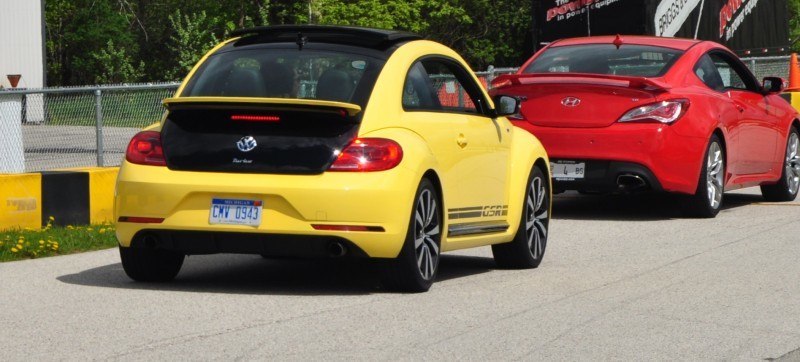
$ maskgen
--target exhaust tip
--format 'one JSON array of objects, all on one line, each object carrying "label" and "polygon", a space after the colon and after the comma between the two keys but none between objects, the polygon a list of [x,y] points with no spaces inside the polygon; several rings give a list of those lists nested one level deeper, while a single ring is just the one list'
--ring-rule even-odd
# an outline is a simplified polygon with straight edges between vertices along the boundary
[{"label": "exhaust tip", "polygon": [[142,241],[143,245],[147,248],[153,249],[157,246],[159,241],[157,237],[156,236],[151,234],[148,234],[142,237]]},{"label": "exhaust tip", "polygon": [[617,184],[619,188],[628,191],[640,189],[646,187],[647,183],[641,176],[633,174],[622,174],[617,177]]},{"label": "exhaust tip", "polygon": [[343,243],[338,241],[335,241],[328,244],[328,250],[329,256],[334,257],[341,257],[347,254],[347,248]]}]

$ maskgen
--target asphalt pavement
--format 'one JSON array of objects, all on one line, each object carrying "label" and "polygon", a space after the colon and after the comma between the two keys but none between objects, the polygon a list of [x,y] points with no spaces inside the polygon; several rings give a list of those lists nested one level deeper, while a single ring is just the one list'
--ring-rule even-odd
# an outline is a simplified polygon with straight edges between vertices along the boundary
[{"label": "asphalt pavement", "polygon": [[115,250],[0,264],[0,334],[4,336],[0,360],[264,360],[419,360],[571,360],[800,359],[800,203],[765,203],[755,189],[727,194],[724,209],[715,220],[681,219],[674,197],[653,194],[639,197],[558,195],[545,260],[537,270],[496,270],[488,247],[443,255],[438,281],[428,293],[407,295],[386,292],[380,287],[374,266],[366,262],[271,260],[245,255],[190,256],[175,281],[165,284],[134,283],[125,276]]}]

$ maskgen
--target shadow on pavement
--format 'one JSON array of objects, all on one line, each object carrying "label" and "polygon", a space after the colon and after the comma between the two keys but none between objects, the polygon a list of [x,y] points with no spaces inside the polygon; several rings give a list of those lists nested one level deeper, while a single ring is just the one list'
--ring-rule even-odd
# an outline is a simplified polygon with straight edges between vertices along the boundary
[{"label": "shadow on pavement", "polygon": [[[187,258],[181,271],[175,280],[165,283],[151,283],[135,282],[128,278],[120,263],[112,264],[58,277],[59,281],[71,284],[111,288],[156,290],[213,293],[301,295],[358,295],[374,293],[389,293],[380,284],[380,264],[367,260],[341,260],[265,259],[259,256],[245,255],[218,254],[214,255],[191,256]],[[437,282],[489,272],[496,267],[492,258],[454,255],[442,255]]]},{"label": "shadow on pavement", "polygon": [[[680,195],[665,193],[648,193],[624,195],[583,195],[573,192],[568,192],[561,194],[555,195],[553,201],[553,219],[582,220],[638,221],[651,221],[686,218],[681,214],[681,203],[684,198]],[[725,193],[721,212],[764,201],[762,195],[731,193]]]}]

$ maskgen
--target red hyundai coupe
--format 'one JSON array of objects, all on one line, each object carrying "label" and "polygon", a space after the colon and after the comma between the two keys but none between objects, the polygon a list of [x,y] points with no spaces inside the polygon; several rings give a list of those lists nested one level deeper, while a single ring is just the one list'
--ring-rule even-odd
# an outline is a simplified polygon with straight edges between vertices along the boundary
[{"label": "red hyundai coupe", "polygon": [[781,78],[768,77],[760,84],[739,58],[723,46],[714,42],[683,39],[634,36],[603,36],[562,40],[550,44],[538,52],[522,66],[517,74],[501,76],[493,80],[493,95],[511,95],[523,99],[521,110],[512,121],[539,138],[550,156],[554,191],[575,190],[586,193],[627,192],[644,190],[663,191],[687,195],[683,204],[687,216],[714,217],[719,212],[725,191],[760,185],[764,198],[773,201],[791,201],[796,197],[800,183],[800,157],[798,153],[799,114],[780,94],[785,84]]}]

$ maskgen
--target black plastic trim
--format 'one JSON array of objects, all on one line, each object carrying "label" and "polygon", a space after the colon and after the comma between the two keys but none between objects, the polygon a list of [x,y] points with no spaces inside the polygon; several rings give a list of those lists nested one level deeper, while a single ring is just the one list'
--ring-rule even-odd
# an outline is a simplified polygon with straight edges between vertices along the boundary
[{"label": "black plastic trim", "polygon": [[[553,179],[553,188],[556,193],[568,190],[576,190],[590,192],[610,193],[617,192],[663,191],[661,184],[652,172],[645,166],[637,163],[602,160],[574,160],[570,159],[569,161],[584,162],[586,166],[585,177],[581,179],[567,181],[563,180]],[[621,189],[617,183],[617,178],[621,175],[634,175],[640,177],[646,182],[646,186],[633,189]],[[550,159],[551,163],[557,163],[560,159]]]},{"label": "black plastic trim", "polygon": [[380,49],[385,49],[402,42],[424,39],[420,35],[408,32],[391,30],[343,26],[299,25],[278,25],[276,26],[266,26],[235,30],[230,35],[235,36],[248,36],[238,41],[243,43],[288,42],[296,42],[299,33],[310,42],[344,44]]},{"label": "black plastic trim", "polygon": [[453,224],[448,227],[448,236],[454,237],[455,236],[460,236],[484,234],[504,232],[510,227],[505,221],[492,221],[490,222],[477,222],[471,223]]},{"label": "black plastic trim", "polygon": [[[360,258],[369,257],[364,251],[349,240],[333,236],[296,235],[261,233],[247,233],[171,230],[150,230],[146,229],[138,231],[132,241],[130,247],[135,248],[151,248],[176,251],[190,255],[226,253],[241,254],[259,254],[267,256],[286,257],[321,258],[338,257],[330,254],[330,243],[340,243],[345,246],[346,252],[342,257]],[[148,236],[156,238],[147,241]]]}]

